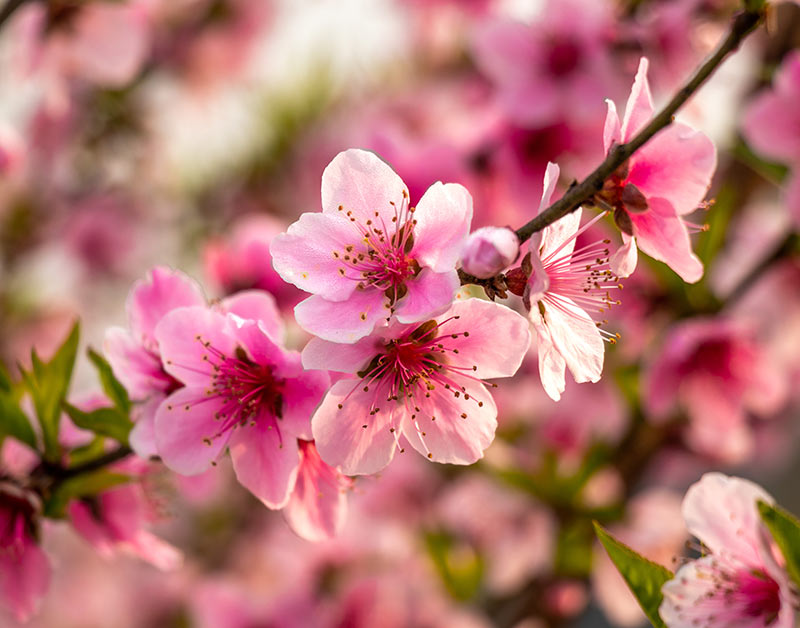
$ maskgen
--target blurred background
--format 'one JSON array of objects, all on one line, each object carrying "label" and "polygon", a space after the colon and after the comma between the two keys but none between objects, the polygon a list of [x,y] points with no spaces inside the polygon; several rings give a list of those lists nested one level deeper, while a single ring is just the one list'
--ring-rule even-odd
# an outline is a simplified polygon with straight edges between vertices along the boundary
[{"label": "blurred background", "polygon": [[[469,188],[475,203],[474,225],[522,226],[537,210],[547,161],[559,163],[564,186],[590,172],[603,158],[602,132],[608,98],[622,111],[641,55],[650,58],[650,80],[656,104],[663,104],[722,37],[738,4],[729,0],[58,0],[9,2],[0,31],[0,359],[9,368],[28,361],[31,347],[49,356],[80,317],[84,345],[101,349],[106,327],[125,324],[129,286],[157,264],[179,268],[200,282],[211,299],[250,287],[271,291],[288,317],[303,295],[270,268],[269,241],[303,212],[318,211],[321,170],[339,151],[353,146],[373,150],[397,170],[416,201],[434,181],[458,182]],[[156,532],[186,554],[182,568],[166,573],[126,555],[102,556],[64,522],[46,521],[41,540],[54,568],[51,587],[33,627],[322,627],[413,626],[590,627],[642,625],[643,615],[595,541],[590,522],[596,518],[638,551],[670,567],[681,559],[688,536],[679,510],[683,491],[710,468],[757,479],[788,509],[800,513],[796,489],[800,368],[800,264],[796,234],[800,221],[800,113],[800,57],[800,4],[785,2],[771,6],[767,21],[688,104],[679,117],[712,137],[720,161],[706,207],[696,212],[694,247],[707,269],[702,282],[687,286],[667,267],[642,256],[606,326],[622,338],[608,349],[602,382],[569,386],[561,402],[553,403],[540,387],[535,347],[517,377],[499,384],[499,436],[478,465],[466,468],[430,464],[420,456],[400,456],[379,476],[357,478],[348,489],[349,514],[341,537],[316,544],[301,539],[234,481],[227,463],[197,478],[180,478],[154,463],[141,482]],[[88,360],[80,358],[70,398],[78,402],[98,393]],[[308,338],[293,327],[290,345],[299,350]],[[593,229],[614,234],[611,221]]]}]

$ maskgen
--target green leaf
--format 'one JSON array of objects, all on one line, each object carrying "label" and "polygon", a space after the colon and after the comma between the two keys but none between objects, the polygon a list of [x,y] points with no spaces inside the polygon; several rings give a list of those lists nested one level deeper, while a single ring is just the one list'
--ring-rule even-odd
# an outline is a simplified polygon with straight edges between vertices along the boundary
[{"label": "green leaf", "polygon": [[41,427],[46,459],[52,463],[60,459],[60,445],[58,441],[58,431],[61,407],[68,390],[76,358],[79,339],[79,323],[76,322],[67,338],[49,362],[43,362],[34,350],[31,355],[32,369],[29,373],[21,369],[24,383],[32,398],[37,418]]},{"label": "green leaf", "polygon": [[6,436],[10,436],[20,441],[35,450],[37,447],[36,435],[27,416],[20,408],[9,392],[0,391],[0,443]]},{"label": "green leaf", "polygon": [[69,453],[69,467],[85,464],[101,456],[105,453],[105,445],[106,439],[101,436],[97,436],[87,444],[73,449]]},{"label": "green leaf", "polygon": [[64,402],[63,406],[73,423],[78,427],[89,430],[99,435],[110,437],[124,444],[128,444],[128,436],[133,425],[130,419],[118,409],[110,407],[97,409],[90,412],[85,412],[68,403]]},{"label": "green leaf", "polygon": [[664,567],[645,558],[626,545],[617,540],[595,521],[594,526],[598,538],[639,603],[651,623],[657,628],[667,628],[658,613],[663,597],[661,590],[664,583],[673,578],[673,573]]},{"label": "green leaf", "polygon": [[7,371],[1,363],[0,366],[0,391],[8,392],[12,392],[12,383]]},{"label": "green leaf", "polygon": [[131,407],[131,403],[126,389],[116,378],[110,365],[104,357],[89,347],[88,352],[89,358],[96,368],[103,389],[108,398],[114,403],[117,408],[127,415],[129,415]]},{"label": "green leaf", "polygon": [[125,474],[103,470],[99,470],[69,478],[60,483],[45,502],[44,515],[51,518],[64,518],[67,504],[73,499],[78,499],[92,497],[112,488],[130,481],[130,477]]},{"label": "green leaf", "polygon": [[772,506],[762,501],[758,501],[758,507],[761,517],[781,551],[787,563],[787,569],[795,584],[800,585],[800,521],[791,514],[779,506]]},{"label": "green leaf", "polygon": [[482,559],[471,547],[458,541],[447,534],[440,532],[432,532],[425,535],[426,546],[430,557],[439,575],[451,596],[460,601],[472,600],[478,592],[483,578],[484,566]]}]

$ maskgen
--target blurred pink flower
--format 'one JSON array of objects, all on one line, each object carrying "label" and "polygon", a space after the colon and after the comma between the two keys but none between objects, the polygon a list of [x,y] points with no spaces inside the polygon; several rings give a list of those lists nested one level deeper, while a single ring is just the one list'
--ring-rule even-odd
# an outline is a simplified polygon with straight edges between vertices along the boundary
[{"label": "blurred pink flower", "polygon": [[165,464],[176,472],[189,475],[202,473],[229,447],[237,480],[270,508],[281,508],[287,504],[296,480],[300,461],[297,438],[310,439],[310,417],[329,384],[327,372],[303,370],[298,353],[283,350],[276,328],[281,328],[276,310],[271,317],[263,311],[254,317],[241,317],[242,310],[227,314],[196,306],[174,309],[158,323],[155,332],[165,370],[184,385],[161,402],[155,416],[155,433],[157,449]]},{"label": "blurred pink flower", "polygon": [[[612,267],[619,276],[630,276],[636,265],[636,246],[652,257],[669,265],[681,278],[690,283],[698,281],[703,275],[702,264],[692,251],[684,216],[698,209],[709,187],[716,165],[716,149],[707,136],[682,123],[674,123],[661,131],[631,157],[621,169],[607,180],[604,189],[598,196],[613,208],[616,221],[623,231],[624,246],[612,257]],[[621,126],[614,103],[609,100],[604,136],[604,148],[607,153],[615,143],[627,142],[651,120],[654,108],[647,79],[648,60],[642,57]]]},{"label": "blurred pink flower", "polygon": [[[616,303],[609,296],[610,290],[618,288],[618,280],[608,268],[608,240],[593,243],[575,250],[576,237],[592,223],[579,228],[582,210],[578,209],[537,233],[530,241],[532,270],[525,289],[523,298],[532,324],[537,333],[537,346],[541,384],[549,396],[558,402],[565,386],[565,369],[569,368],[576,382],[598,382],[601,376],[604,357],[604,334],[614,343],[616,338],[608,332],[601,331],[587,311],[600,312]],[[548,206],[558,181],[559,169],[556,164],[549,164],[545,176],[544,189],[539,212]]]},{"label": "blurred pink flower", "polygon": [[153,422],[156,406],[169,394],[183,385],[164,369],[155,332],[158,322],[169,312],[178,307],[198,305],[205,305],[206,301],[198,284],[181,272],[164,267],[157,267],[151,270],[147,279],[138,281],[131,287],[126,306],[130,330],[117,327],[108,328],[103,349],[116,376],[125,387],[132,400],[142,403],[134,409],[136,424],[130,435],[131,446],[142,457],[157,455],[153,431]]},{"label": "blurred pink flower", "polygon": [[547,126],[565,119],[584,120],[598,115],[609,85],[613,83],[608,46],[614,25],[611,3],[582,0],[564,0],[547,4],[540,17],[530,24],[504,19],[486,21],[477,28],[472,46],[478,67],[497,85],[499,101],[513,122],[529,127]]},{"label": "blurred pink flower", "polygon": [[0,485],[0,604],[9,609],[18,622],[26,622],[36,611],[49,586],[50,576],[50,563],[37,542],[37,525],[35,517],[40,508],[38,497],[10,482],[2,481]]},{"label": "blurred pink flower", "polygon": [[307,331],[331,342],[354,342],[370,334],[376,326],[394,314],[401,323],[413,323],[441,313],[451,304],[459,283],[456,267],[463,242],[468,233],[472,214],[472,200],[466,189],[457,184],[433,184],[415,207],[411,207],[407,189],[395,172],[375,154],[362,150],[350,149],[338,155],[327,167],[322,178],[322,213],[305,213],[283,234],[274,239],[270,248],[275,269],[287,281],[314,294],[295,308],[296,321]]},{"label": "blurred pink flower", "polygon": [[481,380],[512,376],[519,367],[531,339],[526,320],[505,306],[476,299],[457,302],[437,319],[420,324],[393,324],[352,345],[337,344],[318,338],[312,339],[303,351],[304,367],[356,374],[356,378],[341,379],[333,385],[312,419],[312,427],[317,447],[326,463],[339,466],[348,475],[376,473],[390,462],[402,436],[421,454],[436,462],[460,464],[470,464],[478,460],[494,438],[497,410],[491,395]]},{"label": "blurred pink flower", "polygon": [[785,376],[753,338],[752,327],[735,320],[718,317],[685,321],[672,328],[667,334],[662,349],[649,364],[644,376],[644,403],[652,420],[661,421],[667,418],[676,401],[685,409],[689,417],[688,439],[693,448],[705,454],[732,462],[739,462],[748,455],[752,446],[752,434],[747,422],[749,412],[766,418],[779,410],[788,398],[788,383]]},{"label": "blurred pink flower", "polygon": [[773,504],[772,499],[763,489],[749,481],[716,473],[708,473],[689,489],[683,501],[683,515],[690,533],[699,539],[708,550],[707,554],[682,566],[671,580],[661,588],[665,597],[658,611],[668,628],[693,628],[699,625],[711,625],[728,628],[735,626],[789,628],[795,625],[794,595],[784,570],[778,565],[756,506],[758,499]]}]

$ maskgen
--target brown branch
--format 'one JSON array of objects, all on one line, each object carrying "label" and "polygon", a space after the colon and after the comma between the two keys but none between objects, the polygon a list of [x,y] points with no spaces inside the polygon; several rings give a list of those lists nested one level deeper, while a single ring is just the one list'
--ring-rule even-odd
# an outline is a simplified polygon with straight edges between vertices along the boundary
[{"label": "brown branch", "polygon": [[30,0],[8,0],[4,6],[0,10],[0,27],[23,5]]},{"label": "brown branch", "polygon": [[763,11],[747,10],[734,15],[729,33],[711,57],[704,63],[661,111],[635,136],[629,142],[615,146],[600,165],[581,182],[573,186],[557,201],[516,231],[521,242],[525,242],[535,233],[575,210],[590,199],[601,190],[606,179],[611,175],[635,152],[661,130],[673,122],[673,116],[712,74],[729,54],[737,49],[746,36],[754,30],[763,18]]}]

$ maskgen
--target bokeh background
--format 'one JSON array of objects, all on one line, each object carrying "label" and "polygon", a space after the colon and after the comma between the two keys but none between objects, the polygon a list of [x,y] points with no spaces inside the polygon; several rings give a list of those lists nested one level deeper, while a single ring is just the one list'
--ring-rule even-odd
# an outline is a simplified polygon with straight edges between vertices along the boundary
[{"label": "bokeh background", "polygon": [[[105,329],[126,322],[125,299],[132,283],[157,264],[179,268],[200,281],[211,299],[248,287],[272,291],[287,316],[303,295],[271,270],[268,242],[303,212],[318,210],[321,170],[339,151],[353,146],[374,150],[398,171],[415,201],[435,180],[463,183],[475,198],[474,225],[522,226],[537,210],[546,163],[558,162],[564,185],[589,173],[603,158],[602,131],[608,97],[622,110],[641,55],[648,56],[655,103],[663,103],[722,37],[738,4],[731,0],[33,0],[20,5],[0,27],[0,358],[8,367],[27,362],[31,347],[48,356],[80,317],[84,345],[102,348]],[[684,489],[711,468],[759,480],[788,509],[800,512],[796,489],[800,368],[800,261],[795,233],[800,223],[800,193],[793,192],[793,166],[800,163],[800,121],[777,132],[747,116],[800,46],[800,5],[786,1],[770,7],[768,23],[726,62],[679,116],[714,139],[720,159],[707,206],[698,210],[693,241],[707,271],[700,284],[686,285],[664,265],[643,257],[606,326],[622,336],[607,352],[604,379],[598,384],[569,385],[561,403],[549,401],[538,382],[535,347],[518,375],[497,389],[500,429],[483,462],[468,468],[432,465],[419,456],[399,456],[381,475],[356,479],[348,492],[348,520],[339,538],[317,544],[304,541],[234,481],[227,464],[196,478],[179,478],[155,464],[142,481],[155,531],[185,553],[183,567],[166,573],[126,555],[101,556],[63,522],[48,521],[41,536],[55,573],[40,613],[29,625],[47,627],[465,627],[635,626],[644,619],[594,540],[590,521],[596,518],[637,550],[669,567],[687,551],[680,504]],[[71,397],[76,403],[98,393],[89,360],[80,358]],[[674,379],[667,400],[654,398],[665,368]],[[290,344],[299,350],[307,338],[293,327]],[[785,79],[800,95],[800,70]],[[596,228],[613,234],[611,221]],[[4,464],[14,456],[4,444]]]}]

